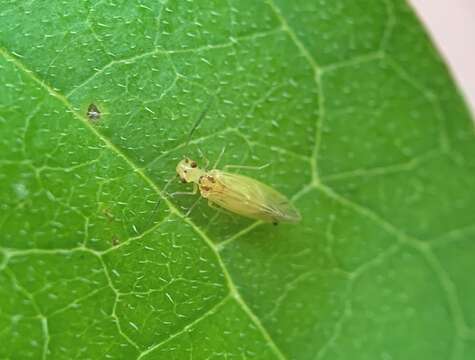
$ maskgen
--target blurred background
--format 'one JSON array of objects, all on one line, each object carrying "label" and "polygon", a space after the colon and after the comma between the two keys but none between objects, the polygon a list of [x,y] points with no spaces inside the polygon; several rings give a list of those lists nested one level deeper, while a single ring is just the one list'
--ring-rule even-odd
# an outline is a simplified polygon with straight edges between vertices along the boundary
[{"label": "blurred background", "polygon": [[464,94],[473,114],[475,115],[475,0],[409,0],[422,21],[425,25],[439,50],[445,58],[455,78]]}]

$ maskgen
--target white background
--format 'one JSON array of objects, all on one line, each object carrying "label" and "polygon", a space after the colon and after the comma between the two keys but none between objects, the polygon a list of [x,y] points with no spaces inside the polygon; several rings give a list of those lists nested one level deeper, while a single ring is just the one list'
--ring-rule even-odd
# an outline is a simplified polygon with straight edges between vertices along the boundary
[{"label": "white background", "polygon": [[472,111],[475,115],[475,0],[410,0],[419,17],[426,26],[434,41],[439,50],[445,58],[459,87],[465,95],[466,100]]}]

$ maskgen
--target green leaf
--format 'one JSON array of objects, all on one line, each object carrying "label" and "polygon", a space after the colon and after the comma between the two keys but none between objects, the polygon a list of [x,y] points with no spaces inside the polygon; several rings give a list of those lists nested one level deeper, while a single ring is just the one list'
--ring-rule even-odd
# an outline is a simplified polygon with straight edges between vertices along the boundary
[{"label": "green leaf", "polygon": [[[473,122],[444,65],[412,11],[399,0],[317,1],[298,0],[167,1],[114,2],[110,1],[3,2],[0,12],[0,155],[0,359],[222,359],[473,359],[475,355],[475,285],[471,275],[475,270],[475,142]],[[212,165],[221,155],[218,169],[227,164],[258,166],[269,164],[264,170],[241,170],[287,194],[301,211],[304,219],[298,225],[266,225],[210,208],[203,199],[185,216],[198,197],[167,197],[168,193],[192,189],[173,180],[165,193],[161,191],[174,176],[176,163],[186,154],[204,164],[207,158]],[[208,103],[211,107],[186,146],[188,135]],[[101,114],[87,114],[92,103]]]}]

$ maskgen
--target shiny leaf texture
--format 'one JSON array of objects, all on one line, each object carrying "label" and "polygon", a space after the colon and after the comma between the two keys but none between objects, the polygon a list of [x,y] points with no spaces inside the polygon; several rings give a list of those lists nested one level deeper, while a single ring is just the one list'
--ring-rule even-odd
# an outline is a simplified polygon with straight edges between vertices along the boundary
[{"label": "shiny leaf texture", "polygon": [[[323,0],[75,1],[3,1],[0,10],[0,359],[454,359],[475,359],[475,181],[475,140],[472,120],[447,70],[411,9],[402,0]],[[266,225],[211,208],[200,196],[169,196],[172,192],[192,190],[174,179],[176,163],[186,154],[201,164],[266,166],[259,170],[244,168],[234,170],[269,184],[288,196],[302,212],[303,219],[298,225]],[[209,110],[198,125],[199,116],[209,105]]]}]

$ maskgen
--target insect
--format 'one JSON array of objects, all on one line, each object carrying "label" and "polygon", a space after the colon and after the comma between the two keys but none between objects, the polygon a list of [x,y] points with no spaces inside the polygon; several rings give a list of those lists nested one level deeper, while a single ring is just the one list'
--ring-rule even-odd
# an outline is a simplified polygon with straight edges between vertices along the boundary
[{"label": "insect", "polygon": [[212,208],[216,205],[229,211],[246,217],[260,220],[276,225],[281,222],[295,223],[301,220],[301,216],[299,212],[290,202],[285,196],[267,185],[249,177],[220,170],[214,169],[209,171],[199,168],[196,161],[186,158],[179,162],[176,168],[177,175],[183,183],[193,183],[193,192],[189,194],[195,194],[199,191],[202,197],[208,199],[208,203]]}]

